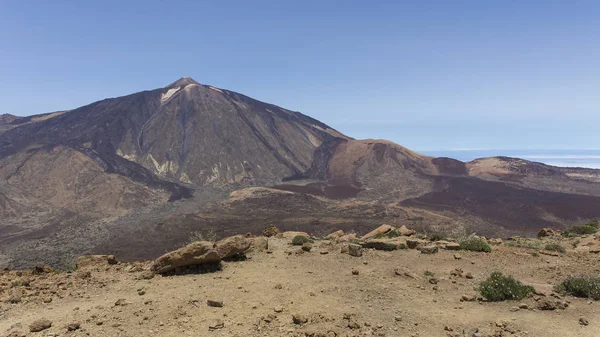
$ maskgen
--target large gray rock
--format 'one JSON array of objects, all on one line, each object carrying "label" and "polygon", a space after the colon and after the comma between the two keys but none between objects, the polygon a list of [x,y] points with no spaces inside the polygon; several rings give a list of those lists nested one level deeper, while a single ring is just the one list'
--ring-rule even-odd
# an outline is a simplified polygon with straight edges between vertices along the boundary
[{"label": "large gray rock", "polygon": [[235,236],[229,237],[217,242],[215,245],[220,258],[223,259],[229,258],[245,252],[251,247],[253,241],[249,238],[247,238],[241,235],[237,235]]},{"label": "large gray rock", "polygon": [[163,255],[155,260],[151,268],[156,273],[164,273],[172,271],[177,268],[192,265],[218,263],[221,259],[218,252],[215,248],[215,244],[205,241],[198,241]]}]

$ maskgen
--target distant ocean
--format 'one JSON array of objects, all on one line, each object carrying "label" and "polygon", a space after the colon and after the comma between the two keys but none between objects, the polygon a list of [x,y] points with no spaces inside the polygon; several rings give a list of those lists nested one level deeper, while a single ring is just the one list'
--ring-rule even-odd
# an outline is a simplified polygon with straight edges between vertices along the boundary
[{"label": "distant ocean", "polygon": [[427,151],[417,151],[426,155],[436,157],[448,157],[464,161],[470,161],[477,158],[496,156],[516,157],[532,161],[544,163],[549,165],[565,167],[579,167],[600,169],[600,149],[585,149],[563,150],[497,150],[475,149],[466,149],[464,150],[449,150]]}]

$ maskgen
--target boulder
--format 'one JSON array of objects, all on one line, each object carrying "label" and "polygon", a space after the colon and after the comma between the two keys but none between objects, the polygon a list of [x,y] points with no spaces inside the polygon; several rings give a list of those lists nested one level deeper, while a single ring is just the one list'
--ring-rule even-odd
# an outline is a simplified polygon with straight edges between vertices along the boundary
[{"label": "boulder", "polygon": [[151,268],[153,272],[161,274],[175,270],[176,268],[190,265],[211,264],[220,262],[221,258],[213,243],[205,241],[198,241],[171,252],[165,254],[155,260]]},{"label": "boulder", "polygon": [[439,249],[438,246],[434,245],[428,245],[430,246],[425,246],[420,249],[420,252],[423,254],[433,254],[437,253]]},{"label": "boulder", "polygon": [[274,236],[280,233],[280,232],[277,227],[273,226],[267,226],[269,227],[265,227],[262,232],[262,236],[269,237]]},{"label": "boulder", "polygon": [[375,239],[362,243],[362,247],[365,248],[370,248],[378,250],[390,251],[398,249],[398,247],[401,242],[397,240],[383,239]]},{"label": "boulder", "polygon": [[351,234],[346,234],[342,236],[340,236],[337,240],[337,241],[342,242],[348,242],[354,239],[356,239],[357,235],[354,233],[349,233]]},{"label": "boulder", "polygon": [[302,236],[308,238],[310,238],[310,236],[308,233],[304,232],[291,231],[288,231],[284,232],[279,234],[279,235],[284,238],[288,239],[292,239],[296,236]]},{"label": "boulder", "polygon": [[326,236],[326,239],[335,240],[345,235],[343,230],[339,230],[334,232]]},{"label": "boulder", "polygon": [[373,230],[360,238],[363,240],[367,240],[376,236],[380,234],[384,234],[392,230],[393,229],[392,226],[384,224]]},{"label": "boulder", "polygon": [[559,234],[554,230],[550,228],[544,228],[540,230],[537,235],[538,238],[545,237],[555,236]]},{"label": "boulder", "polygon": [[429,242],[424,240],[418,239],[407,239],[406,241],[406,245],[411,249],[417,249],[424,245],[428,243]]},{"label": "boulder", "polygon": [[229,237],[217,242],[215,245],[220,258],[223,259],[229,258],[245,252],[251,247],[253,240],[240,235]]},{"label": "boulder", "polygon": [[113,265],[118,263],[114,255],[85,255],[77,258],[75,263],[77,269],[88,267],[97,266]]},{"label": "boulder", "polygon": [[409,229],[404,225],[402,225],[398,230],[399,233],[404,236],[411,236],[417,233],[415,232],[417,231]]},{"label": "boulder", "polygon": [[46,319],[38,319],[29,325],[29,328],[30,332],[39,332],[49,328],[52,326],[52,322],[50,320]]},{"label": "boulder", "polygon": [[253,241],[252,245],[255,250],[260,251],[264,251],[268,250],[268,238],[264,237],[257,237],[252,239]]},{"label": "boulder", "polygon": [[348,247],[348,254],[355,257],[361,257],[362,255],[362,248],[360,245],[356,244],[349,244]]}]

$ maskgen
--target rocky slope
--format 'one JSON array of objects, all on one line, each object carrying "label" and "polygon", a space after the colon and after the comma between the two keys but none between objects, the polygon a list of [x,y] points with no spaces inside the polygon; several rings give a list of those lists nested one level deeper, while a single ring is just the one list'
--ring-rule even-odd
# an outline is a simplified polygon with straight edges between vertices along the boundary
[{"label": "rocky slope", "polygon": [[166,87],[103,100],[76,109],[26,117],[0,115],[0,265],[27,266],[41,260],[63,268],[69,257],[87,252],[118,253],[125,259],[152,258],[184,242],[196,231],[214,230],[222,235],[258,231],[266,224],[274,223],[288,229],[318,233],[326,230],[352,228],[359,231],[380,221],[432,229],[457,226],[481,233],[509,235],[532,232],[547,226],[558,228],[600,215],[600,170],[558,168],[513,158],[485,158],[466,163],[449,158],[434,158],[421,155],[387,140],[355,140],[310,117],[230,91],[201,84],[189,78],[182,78]]},{"label": "rocky slope", "polygon": [[[588,274],[598,275],[597,257],[600,247],[599,237],[589,236],[569,239],[553,236],[536,239],[488,240],[494,242],[492,252],[455,251],[449,242],[431,242],[416,238],[419,234],[408,230],[407,236],[395,237],[389,241],[415,242],[419,245],[406,249],[375,249],[345,242],[349,236],[336,233],[302,246],[292,246],[293,238],[304,233],[283,233],[269,237],[249,238],[253,243],[244,260],[222,262],[221,268],[195,266],[167,276],[156,275],[151,271],[164,260],[123,263],[106,256],[78,258],[77,268],[71,272],[54,272],[42,266],[26,270],[6,270],[0,273],[0,336],[185,336],[277,336],[316,337],[400,336],[493,337],[497,336],[596,337],[600,328],[598,317],[599,301],[555,292],[553,287],[572,275]],[[534,292],[522,299],[496,302],[488,301],[474,289],[496,270],[534,287]],[[566,252],[559,253],[542,249],[549,243],[566,247]],[[360,243],[383,241],[374,238],[363,241],[351,235],[352,241]],[[210,249],[213,244],[197,243]],[[385,234],[380,228],[374,232]]]}]

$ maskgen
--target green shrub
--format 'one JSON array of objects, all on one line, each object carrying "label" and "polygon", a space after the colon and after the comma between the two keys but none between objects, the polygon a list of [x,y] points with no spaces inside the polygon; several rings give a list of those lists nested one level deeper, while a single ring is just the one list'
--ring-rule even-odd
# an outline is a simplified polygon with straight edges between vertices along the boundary
[{"label": "green shrub", "polygon": [[557,243],[549,243],[544,246],[544,248],[545,250],[558,252],[563,253],[567,252],[566,251],[565,248],[561,245]]},{"label": "green shrub", "polygon": [[480,283],[478,290],[483,297],[490,301],[520,300],[524,298],[532,292],[533,292],[533,287],[525,285],[511,276],[505,276],[499,272],[493,272],[489,278]]},{"label": "green shrub", "polygon": [[292,242],[292,244],[297,246],[302,245],[305,243],[311,242],[310,241],[307,237],[300,235],[296,235],[298,236],[293,237]]},{"label": "green shrub", "polygon": [[438,233],[434,233],[430,235],[429,238],[430,241],[438,241],[445,240],[445,236],[442,234]]},{"label": "green shrub", "polygon": [[387,233],[386,234],[387,237],[392,238],[402,236],[402,235],[399,231],[393,230],[392,230]]},{"label": "green shrub", "polygon": [[593,227],[594,228],[598,230],[600,230],[600,220],[596,219],[596,220],[591,221],[585,224],[585,226]]},{"label": "green shrub", "polygon": [[560,284],[556,286],[556,290],[561,293],[570,294],[577,297],[581,297],[590,298],[596,300],[600,300],[600,277],[584,276],[570,276]]},{"label": "green shrub", "polygon": [[563,235],[568,237],[570,236],[574,236],[592,234],[596,233],[599,229],[594,225],[585,224],[583,225],[575,225],[570,227],[565,230]]},{"label": "green shrub", "polygon": [[433,277],[434,275],[434,273],[428,270],[424,272],[424,275],[429,277]]},{"label": "green shrub", "polygon": [[491,252],[492,250],[492,246],[483,239],[476,236],[470,236],[464,239],[463,239],[459,242],[460,246],[460,249],[465,250],[480,252]]}]

